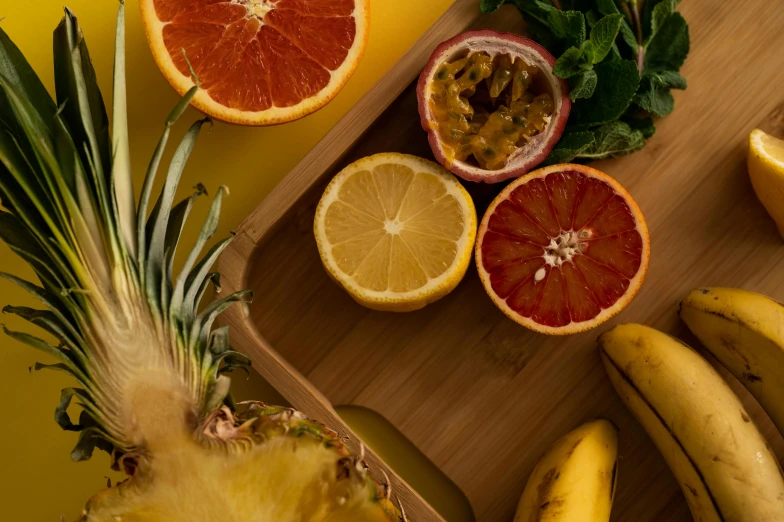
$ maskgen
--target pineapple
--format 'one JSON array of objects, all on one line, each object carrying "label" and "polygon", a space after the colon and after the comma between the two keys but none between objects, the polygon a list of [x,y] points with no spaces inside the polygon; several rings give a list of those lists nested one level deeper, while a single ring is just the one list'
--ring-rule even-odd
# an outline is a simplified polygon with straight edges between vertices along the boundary
[{"label": "pineapple", "polygon": [[[7,334],[57,359],[55,364],[35,366],[70,373],[79,386],[63,390],[55,418],[63,429],[80,433],[73,459],[89,459],[96,447],[110,453],[114,466],[127,472],[129,479],[94,496],[85,507],[81,521],[218,522],[359,522],[405,520],[390,501],[389,487],[380,487],[369,478],[360,456],[353,456],[332,431],[292,410],[252,402],[236,404],[230,399],[228,371],[250,365],[246,357],[230,348],[228,327],[212,328],[216,317],[230,305],[248,306],[249,292],[238,292],[200,307],[209,284],[219,285],[218,275],[209,270],[231,238],[218,242],[200,259],[201,252],[215,231],[225,188],[218,189],[198,239],[175,277],[173,262],[182,228],[196,197],[206,192],[200,185],[191,196],[175,205],[173,200],[183,168],[206,119],[195,122],[185,134],[170,163],[163,187],[149,213],[153,184],[170,131],[199,88],[197,82],[170,114],[148,169],[138,204],[131,183],[125,98],[124,7],[120,1],[116,35],[112,130],[109,124],[84,40],[75,17],[69,10],[53,35],[57,102],[53,101],[21,53],[0,28],[0,202],[0,237],[36,271],[41,287],[4,272],[0,276],[28,290],[44,304],[44,310],[8,306],[4,309],[43,329],[54,342],[4,328]],[[77,423],[70,418],[67,410],[73,400],[83,409]]]}]

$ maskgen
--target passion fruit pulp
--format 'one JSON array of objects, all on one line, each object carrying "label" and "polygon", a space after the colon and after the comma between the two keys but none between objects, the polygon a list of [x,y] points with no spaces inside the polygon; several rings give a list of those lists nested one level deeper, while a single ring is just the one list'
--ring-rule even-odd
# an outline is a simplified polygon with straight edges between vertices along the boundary
[{"label": "passion fruit pulp", "polygon": [[555,60],[546,50],[531,40],[515,35],[488,30],[465,32],[438,46],[420,77],[417,92],[422,125],[429,134],[431,148],[438,161],[455,174],[468,180],[495,182],[519,176],[542,162],[560,137],[570,109],[567,83],[552,73]]}]

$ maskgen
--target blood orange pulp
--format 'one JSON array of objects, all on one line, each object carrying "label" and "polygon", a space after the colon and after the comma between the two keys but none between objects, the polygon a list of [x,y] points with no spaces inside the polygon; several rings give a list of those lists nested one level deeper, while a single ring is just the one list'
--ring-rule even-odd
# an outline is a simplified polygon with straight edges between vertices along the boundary
[{"label": "blood orange pulp", "polygon": [[561,164],[536,170],[511,183],[493,201],[484,216],[478,233],[476,258],[479,274],[486,290],[497,306],[509,317],[520,324],[541,333],[554,334],[570,334],[593,328],[616,314],[628,304],[640,288],[647,270],[650,253],[649,235],[643,216],[635,202],[618,182],[598,170],[581,165]]},{"label": "blood orange pulp", "polygon": [[369,19],[368,0],[140,0],[143,21],[154,58],[167,79],[181,95],[194,85],[185,57],[189,60],[202,86],[192,103],[196,108],[220,120],[247,125],[267,125],[287,122],[304,116],[322,107],[336,95],[353,73],[366,47]]}]

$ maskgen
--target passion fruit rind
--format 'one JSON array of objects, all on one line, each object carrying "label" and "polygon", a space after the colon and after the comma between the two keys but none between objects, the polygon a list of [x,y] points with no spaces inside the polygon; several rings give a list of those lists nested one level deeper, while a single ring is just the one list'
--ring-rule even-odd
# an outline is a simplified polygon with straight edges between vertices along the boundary
[{"label": "passion fruit rind", "polygon": [[478,30],[464,33],[442,43],[435,50],[419,79],[417,92],[421,124],[427,132],[430,145],[436,159],[450,171],[466,180],[493,183],[520,176],[535,167],[547,157],[563,132],[570,109],[567,82],[552,74],[556,59],[536,42],[516,35],[489,30]]}]

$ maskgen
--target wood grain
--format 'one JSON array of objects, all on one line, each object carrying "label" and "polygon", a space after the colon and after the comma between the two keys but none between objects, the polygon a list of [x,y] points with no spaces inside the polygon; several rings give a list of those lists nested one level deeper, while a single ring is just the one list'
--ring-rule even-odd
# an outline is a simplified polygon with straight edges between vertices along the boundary
[{"label": "wood grain", "polygon": [[[698,345],[675,315],[678,301],[692,288],[705,285],[742,287],[784,299],[784,249],[774,225],[755,198],[744,167],[748,132],[755,126],[784,136],[784,9],[772,1],[748,0],[742,10],[720,0],[682,3],[681,10],[690,24],[692,51],[683,70],[690,88],[676,94],[676,112],[657,123],[657,132],[645,149],[627,157],[592,164],[617,178],[638,201],[652,234],[652,259],[646,282],[634,302],[609,324],[589,333],[554,339],[532,333],[506,319],[485,294],[473,267],[454,293],[420,311],[403,315],[374,312],[360,307],[328,279],[320,263],[312,233],[313,211],[321,191],[333,174],[354,158],[377,152],[399,151],[432,157],[419,124],[412,83],[436,44],[478,22],[496,28],[519,29],[521,22],[513,8],[479,19],[476,0],[459,0],[413,49],[358,103],[245,221],[220,264],[225,291],[249,287],[257,293],[249,318],[230,311],[233,345],[253,357],[256,369],[296,407],[350,436],[330,404],[355,404],[372,408],[388,418],[465,491],[480,522],[510,521],[526,479],[540,455],[555,438],[589,418],[603,415],[621,426],[619,484],[612,520],[642,522],[692,520],[677,484],[650,440],[616,397],[602,369],[594,341],[600,332],[619,322],[643,322]],[[780,458],[784,455],[784,442],[762,411],[740,384],[721,369],[748,407]],[[435,521],[441,519],[392,473],[394,487],[412,521]],[[471,185],[469,189],[481,212],[501,186]],[[385,467],[371,452],[368,461],[377,478]]]}]

